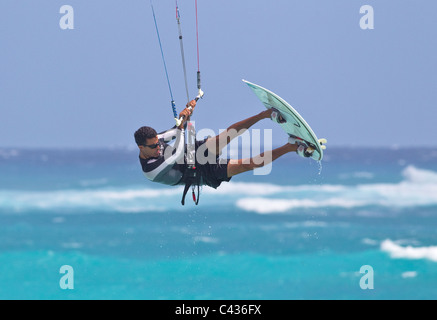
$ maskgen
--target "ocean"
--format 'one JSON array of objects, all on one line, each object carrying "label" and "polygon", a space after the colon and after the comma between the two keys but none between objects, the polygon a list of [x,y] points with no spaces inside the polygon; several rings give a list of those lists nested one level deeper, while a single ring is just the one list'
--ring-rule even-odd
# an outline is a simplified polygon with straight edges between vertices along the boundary
[{"label": "ocean", "polygon": [[0,299],[181,299],[185,300],[210,299],[252,300],[331,299],[437,299],[437,148],[327,148],[324,161],[320,163],[291,154],[276,160],[269,175],[241,174],[216,190],[202,187],[199,206],[194,205],[189,192],[185,206],[181,206],[182,187],[170,187],[151,183],[142,175],[137,150],[127,148],[97,149],[0,149]]}]

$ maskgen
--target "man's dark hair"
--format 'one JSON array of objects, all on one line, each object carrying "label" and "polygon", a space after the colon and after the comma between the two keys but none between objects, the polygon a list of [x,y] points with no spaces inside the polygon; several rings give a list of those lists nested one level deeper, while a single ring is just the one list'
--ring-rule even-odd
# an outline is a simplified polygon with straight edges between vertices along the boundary
[{"label": "man's dark hair", "polygon": [[134,135],[135,139],[136,142],[138,146],[140,145],[144,145],[146,144],[146,140],[149,139],[155,138],[157,136],[157,132],[153,128],[145,126],[143,126],[136,131]]}]

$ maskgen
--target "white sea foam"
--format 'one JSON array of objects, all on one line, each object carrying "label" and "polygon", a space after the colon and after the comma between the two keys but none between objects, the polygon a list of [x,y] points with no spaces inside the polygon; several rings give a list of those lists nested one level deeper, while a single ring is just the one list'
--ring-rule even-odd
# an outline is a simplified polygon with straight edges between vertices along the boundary
[{"label": "white sea foam", "polygon": [[372,246],[379,245],[379,242],[376,240],[374,240],[369,238],[365,238],[360,241],[364,244]]},{"label": "white sea foam", "polygon": [[410,165],[404,169],[402,173],[406,180],[412,183],[429,185],[430,184],[437,184],[437,172],[436,172],[429,170],[419,169],[415,167]]},{"label": "white sea foam", "polygon": [[253,211],[262,214],[283,212],[299,208],[313,208],[336,207],[351,208],[357,206],[363,205],[363,203],[356,201],[338,198],[333,198],[319,201],[308,199],[280,199],[258,198],[245,198],[237,201],[237,205],[238,207],[247,211]]},{"label": "white sea foam", "polygon": [[[290,185],[286,186],[268,183],[250,183],[238,182],[224,183],[216,190],[205,186],[202,191],[202,206],[233,206],[243,210],[262,214],[291,212],[301,209],[333,208],[337,207],[346,209],[359,208],[361,212],[370,206],[378,206],[400,208],[437,205],[437,173],[429,170],[424,170],[409,166],[402,172],[404,180],[398,183],[391,183],[351,185],[334,185],[324,184]],[[44,210],[69,209],[79,209],[113,211],[131,213],[180,209],[180,201],[183,187],[153,188],[146,187],[111,188],[107,187],[48,191],[20,191],[0,190],[0,211],[5,212],[16,212],[35,209]]]},{"label": "white sea foam", "polygon": [[[293,187],[283,187],[278,190],[270,187],[266,189],[266,193],[262,193],[260,189],[256,194],[252,193],[253,196],[241,198],[236,201],[236,205],[241,209],[262,214],[286,212],[298,209],[303,209],[335,207],[349,209],[370,206],[378,206],[394,208],[404,208],[409,207],[437,205],[437,173],[427,170],[418,169],[410,165],[402,172],[404,180],[398,183],[363,184],[354,186],[336,185],[308,185]],[[257,189],[252,186],[252,189]]]},{"label": "white sea foam", "polygon": [[404,247],[397,243],[389,239],[385,239],[381,244],[380,247],[382,251],[389,253],[392,258],[401,259],[401,258],[418,260],[419,259],[425,259],[430,260],[437,263],[437,246],[418,247],[414,247],[409,245]]},{"label": "white sea foam", "polygon": [[408,272],[403,272],[401,275],[401,277],[405,279],[409,278],[413,278],[417,277],[417,274],[419,274],[415,271],[406,271]]},{"label": "white sea foam", "polygon": [[180,188],[172,189],[123,189],[119,190],[115,189],[101,189],[93,190],[89,189],[83,190],[65,190],[40,192],[32,191],[0,191],[0,209],[7,209],[16,212],[32,209],[48,210],[59,209],[79,209],[112,210],[122,212],[156,211],[159,207],[156,201],[151,201],[151,198],[155,200],[160,197],[179,195],[181,192]]},{"label": "white sea foam", "polygon": [[236,182],[232,182],[228,183],[223,183],[218,189],[206,188],[204,189],[204,193],[218,195],[236,195],[240,196],[244,195],[257,196],[262,195],[262,196],[279,194],[283,193],[304,192],[321,192],[326,193],[339,192],[347,189],[347,187],[340,185],[328,185],[330,184],[322,185],[286,185],[286,186],[267,183],[258,183]]},{"label": "white sea foam", "polygon": [[219,243],[219,240],[217,238],[206,236],[196,236],[193,238],[194,242],[200,242],[210,244],[215,244]]}]

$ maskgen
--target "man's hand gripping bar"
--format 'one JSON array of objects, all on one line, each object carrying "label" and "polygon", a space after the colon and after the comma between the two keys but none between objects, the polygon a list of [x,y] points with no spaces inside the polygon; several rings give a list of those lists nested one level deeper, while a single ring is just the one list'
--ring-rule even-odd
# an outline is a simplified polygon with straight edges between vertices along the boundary
[{"label": "man's hand gripping bar", "polygon": [[[181,126],[181,125],[185,119],[185,117],[183,116],[180,118],[175,118],[176,124],[177,127]],[[200,88],[198,96],[194,99],[196,102],[201,98],[203,97],[204,93]],[[193,109],[190,105],[187,109],[190,111],[194,110]]]}]

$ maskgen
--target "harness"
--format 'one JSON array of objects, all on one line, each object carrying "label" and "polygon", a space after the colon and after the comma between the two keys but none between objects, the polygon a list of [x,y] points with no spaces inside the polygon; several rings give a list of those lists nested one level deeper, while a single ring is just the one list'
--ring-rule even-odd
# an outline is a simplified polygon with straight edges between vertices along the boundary
[{"label": "harness", "polygon": [[[185,200],[186,194],[187,194],[190,187],[192,187],[192,197],[195,204],[198,205],[200,197],[200,186],[202,183],[202,179],[200,171],[197,166],[192,168],[187,168],[187,169],[184,174],[183,179],[185,183],[185,185],[182,197],[181,204],[185,206]],[[196,196],[195,189],[197,185],[197,198]]]},{"label": "harness", "polygon": [[[196,166],[195,156],[197,150],[195,142],[195,138],[196,134],[194,126],[191,122],[186,122],[187,132],[187,137],[188,141],[187,146],[187,151],[186,155],[187,167],[183,175],[182,181],[185,182],[185,185],[181,202],[182,206],[185,204],[185,198],[188,191],[191,186],[192,188],[192,194],[193,200],[197,206],[198,205],[200,196],[200,187],[203,181],[201,172],[200,167]],[[195,189],[197,185],[197,196],[196,198]]]}]

